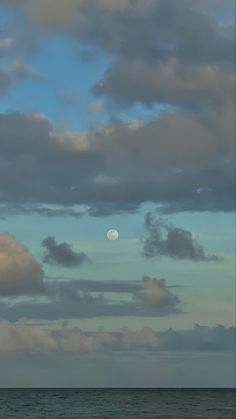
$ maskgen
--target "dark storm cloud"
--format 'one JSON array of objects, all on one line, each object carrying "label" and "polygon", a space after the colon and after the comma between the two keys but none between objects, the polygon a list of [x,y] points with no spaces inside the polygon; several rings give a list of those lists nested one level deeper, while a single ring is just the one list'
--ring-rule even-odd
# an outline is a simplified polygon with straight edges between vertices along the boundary
[{"label": "dark storm cloud", "polygon": [[151,201],[161,203],[165,206],[180,206],[184,209],[191,201],[196,209],[221,210],[223,205],[229,210],[234,208],[233,192],[235,181],[235,168],[233,155],[234,141],[234,109],[228,107],[220,112],[213,111],[203,115],[197,115],[193,113],[181,112],[174,114],[165,114],[158,120],[145,123],[135,121],[131,123],[113,123],[105,129],[87,133],[55,132],[45,116],[38,114],[31,115],[9,114],[0,114],[0,189],[2,202],[20,205],[50,204],[65,205],[86,204],[90,209],[88,214],[98,216],[127,211],[134,212],[142,202]]},{"label": "dark storm cloud", "polygon": [[152,213],[147,213],[145,220],[145,227],[147,231],[147,235],[143,241],[143,254],[147,257],[166,256],[171,258],[180,260],[187,259],[194,261],[217,261],[221,259],[214,255],[207,255],[203,246],[193,237],[191,232],[171,225],[159,218],[155,218]]},{"label": "dark storm cloud", "polygon": [[45,249],[45,254],[43,258],[44,263],[51,264],[57,264],[66,267],[75,267],[79,266],[85,262],[89,260],[86,254],[82,252],[79,253],[73,250],[72,246],[65,242],[59,243],[57,244],[54,237],[47,237],[42,241],[42,245]]}]

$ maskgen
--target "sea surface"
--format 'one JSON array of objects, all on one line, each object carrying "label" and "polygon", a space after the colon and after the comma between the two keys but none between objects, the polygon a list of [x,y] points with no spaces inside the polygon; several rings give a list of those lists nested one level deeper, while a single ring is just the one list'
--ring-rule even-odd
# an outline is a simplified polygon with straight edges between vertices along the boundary
[{"label": "sea surface", "polygon": [[194,418],[235,419],[235,391],[232,389],[0,389],[0,419],[81,419],[85,418],[128,419],[176,418],[187,419]]}]

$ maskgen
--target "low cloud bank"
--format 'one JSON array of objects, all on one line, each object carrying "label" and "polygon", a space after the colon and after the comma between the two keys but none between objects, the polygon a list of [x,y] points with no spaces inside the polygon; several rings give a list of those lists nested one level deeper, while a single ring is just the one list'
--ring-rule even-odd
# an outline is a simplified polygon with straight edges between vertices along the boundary
[{"label": "low cloud bank", "polygon": [[235,347],[235,327],[228,328],[221,325],[213,328],[197,325],[192,330],[182,331],[176,331],[172,329],[162,332],[155,332],[149,327],[145,327],[140,330],[125,330],[122,332],[108,332],[104,331],[92,332],[84,332],[75,327],[71,329],[67,328],[55,331],[21,323],[13,323],[6,321],[0,321],[0,353],[25,352],[49,352],[54,351],[71,352],[83,354],[97,352],[117,351],[121,352],[126,351],[176,352],[213,351],[219,352],[224,351],[233,351]]}]

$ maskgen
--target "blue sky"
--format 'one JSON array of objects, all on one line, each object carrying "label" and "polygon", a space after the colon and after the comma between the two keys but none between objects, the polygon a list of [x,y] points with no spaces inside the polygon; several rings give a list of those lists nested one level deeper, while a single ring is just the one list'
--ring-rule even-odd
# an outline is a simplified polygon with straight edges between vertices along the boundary
[{"label": "blue sky", "polygon": [[[129,351],[135,364],[138,351],[147,357],[149,352],[162,351],[161,334],[172,328],[179,332],[184,330],[197,335],[190,350],[186,345],[186,353],[196,351],[197,360],[193,370],[201,361],[200,346],[205,354],[209,349],[205,340],[194,328],[197,323],[206,327],[207,343],[216,335],[210,349],[220,355],[227,366],[234,347],[228,342],[221,346],[222,335],[217,326],[221,324],[226,333],[233,333],[235,309],[234,224],[234,105],[233,2],[229,0],[223,5],[209,0],[205,5],[171,0],[147,3],[143,0],[132,2],[128,0],[86,2],[77,0],[56,5],[48,0],[41,0],[36,4],[23,0],[17,5],[0,3],[1,16],[0,25],[0,283],[0,340],[7,340],[4,345],[0,343],[0,364],[5,356],[17,363],[19,353],[44,352],[46,366],[56,350],[64,360],[75,351],[82,360],[85,353],[94,356],[98,363],[100,354],[119,352],[118,364],[124,362],[124,352]],[[34,360],[31,365],[23,361],[30,385],[36,384]],[[166,361],[162,363],[161,372],[163,380],[150,377],[151,385],[165,386]],[[63,381],[64,371],[57,363],[55,375],[64,386],[72,385],[67,376]],[[111,243],[105,235],[110,227],[119,230],[119,239]],[[0,386],[14,386],[6,367]],[[99,380],[99,368],[89,372],[88,381],[91,385]],[[223,380],[218,376],[216,385],[232,385],[232,377],[229,373]],[[180,385],[175,370],[171,368],[168,375],[175,385]],[[22,348],[16,336],[27,336],[27,331],[33,342],[33,348],[24,337]],[[195,384],[191,368],[185,386]],[[209,384],[214,384],[214,368],[211,364]],[[167,350],[179,357],[174,343]],[[110,376],[108,385],[115,386],[115,376]],[[109,336],[99,336],[103,329]],[[143,386],[149,385],[146,375]],[[116,379],[123,384],[124,376]],[[47,385],[47,378],[39,384]],[[205,385],[201,379],[196,385]]]}]

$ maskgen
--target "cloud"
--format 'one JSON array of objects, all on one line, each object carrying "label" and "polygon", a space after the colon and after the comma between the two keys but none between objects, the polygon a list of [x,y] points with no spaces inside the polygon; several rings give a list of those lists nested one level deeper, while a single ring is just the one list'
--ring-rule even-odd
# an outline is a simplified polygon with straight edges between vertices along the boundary
[{"label": "cloud", "polygon": [[59,348],[64,351],[84,353],[105,350],[110,347],[112,348],[116,343],[117,341],[115,334],[103,332],[91,333],[89,334],[81,333],[78,329],[74,328],[75,329],[65,329],[55,334],[56,340],[60,341],[59,342]]},{"label": "cloud", "polygon": [[47,282],[50,289],[52,288],[52,293],[55,292],[53,289],[57,290],[61,288],[71,288],[73,294],[75,295],[78,291],[88,293],[94,292],[99,293],[127,293],[134,294],[138,292],[143,290],[144,285],[144,281],[124,280],[114,280],[116,281],[108,280],[87,280],[89,279],[81,280],[82,279],[74,280],[66,280],[66,281],[61,278],[57,278],[55,279],[51,279]]},{"label": "cloud", "polygon": [[13,323],[1,320],[0,323],[0,353],[26,352],[27,353],[66,352],[81,354],[112,351],[124,353],[128,351],[153,352],[200,352],[204,351],[217,352],[233,351],[234,347],[235,327],[228,328],[220,325],[212,328],[205,326],[196,325],[192,330],[180,331],[176,331],[172,329],[160,332],[156,332],[147,326],[140,330],[125,330],[122,332],[107,332],[103,331],[93,332],[83,332],[75,327],[71,329],[67,328],[52,330],[34,325],[28,325],[21,322]]},{"label": "cloud", "polygon": [[68,216],[77,219],[85,215],[86,215],[86,211],[79,211],[68,208],[61,208],[37,207],[29,206],[31,207],[25,207],[20,205],[16,206],[10,205],[5,205],[0,207],[0,218],[4,219],[10,216],[23,215],[28,215],[33,214],[41,216],[50,218],[59,217],[66,217]]},{"label": "cloud", "polygon": [[225,327],[221,325],[214,327],[203,326],[196,324],[192,330],[181,331],[177,331],[170,329],[167,331],[159,333],[159,337],[161,344],[161,350],[180,351],[230,351],[234,351],[235,341],[235,327]]},{"label": "cloud", "polygon": [[60,0],[60,4],[47,0],[40,0],[35,3],[29,2],[26,13],[27,18],[50,32],[66,32],[78,38],[84,44],[99,48],[111,56],[111,61],[107,71],[94,87],[93,92],[98,95],[103,95],[111,97],[116,101],[125,101],[129,103],[141,102],[149,106],[157,102],[175,103],[181,106],[218,104],[221,100],[225,101],[229,96],[233,97],[234,85],[234,41],[219,30],[219,20],[216,12],[216,8],[222,16],[228,8],[228,4],[217,3],[215,8],[214,1],[206,2],[198,2],[191,0],[184,0],[180,2],[173,0],[133,0],[108,1],[104,0],[70,0],[65,4]]},{"label": "cloud", "polygon": [[[234,8],[232,1],[205,1],[183,0],[179,2],[175,0],[75,0],[62,1],[40,0],[34,2],[26,1],[18,2],[18,12],[23,14],[27,33],[22,36],[22,40],[35,37],[35,32],[31,28],[37,27],[39,35],[43,38],[52,34],[68,34],[79,39],[80,43],[90,50],[98,49],[110,57],[110,62],[102,78],[96,82],[92,90],[94,94],[111,98],[119,104],[132,104],[138,102],[148,106],[161,102],[187,107],[205,107],[218,106],[228,100],[234,101],[234,46],[233,33],[226,36],[219,17],[227,14],[230,18],[229,24],[233,24]],[[21,26],[21,33],[25,29]]]},{"label": "cloud", "polygon": [[22,324],[17,324],[11,323],[7,321],[1,320],[0,323],[0,353],[9,353],[21,351],[38,352],[46,352],[57,349],[57,345],[50,332],[41,328]]},{"label": "cloud", "polygon": [[[171,315],[177,315],[182,312],[180,302],[177,296],[171,292],[164,280],[158,280],[145,277],[143,281],[106,281],[91,281],[75,280],[71,281],[49,280],[45,281],[47,301],[21,301],[10,305],[7,303],[0,303],[0,317],[7,320],[15,321],[22,318],[52,320],[61,319],[80,318],[137,316],[148,317],[159,317]],[[127,298],[119,298],[121,293]]]},{"label": "cloud", "polygon": [[74,251],[68,243],[64,242],[57,244],[54,237],[47,237],[42,241],[42,245],[46,250],[43,260],[45,263],[52,264],[56,264],[67,267],[76,267],[89,260],[87,256],[83,252],[79,253]]},{"label": "cloud", "polygon": [[155,102],[164,103],[186,107],[210,105],[230,101],[232,98],[232,90],[235,82],[234,75],[234,69],[231,64],[222,64],[218,66],[183,62],[179,61],[175,58],[171,58],[167,61],[156,60],[151,64],[141,60],[133,61],[115,61],[105,74],[104,78],[97,83],[93,88],[93,93],[98,96],[104,94],[122,101],[130,103],[137,101],[149,106],[153,105]]},{"label": "cloud", "polygon": [[[0,66],[0,94],[5,92],[12,86],[19,83],[23,80],[29,79],[40,80],[42,79],[42,75],[39,73],[35,71],[22,62],[20,61],[16,61],[14,62],[9,64],[5,66]],[[1,55],[1,50],[0,53]]]},{"label": "cloud", "polygon": [[[140,124],[114,122],[105,129],[85,133],[56,132],[46,117],[39,114],[0,114],[0,190],[3,201],[19,205],[52,204],[68,206],[80,204],[89,206],[91,215],[106,215],[117,212],[135,211],[141,203],[153,201],[166,206],[186,208],[189,204],[199,210],[232,210],[234,206],[235,165],[234,160],[234,126],[235,116],[232,107],[227,107],[219,112],[215,110],[201,115],[185,112],[163,114],[160,119]],[[32,179],[38,178],[37,185]]]},{"label": "cloud", "polygon": [[28,248],[17,241],[14,237],[9,234],[1,234],[0,237],[0,297],[6,297],[31,294],[29,295],[44,293],[43,271],[41,266],[29,252]]},{"label": "cloud", "polygon": [[[97,81],[93,89],[95,95],[104,95],[105,99],[93,101],[92,110],[99,110],[103,102],[106,109],[106,98],[111,98],[120,104],[141,103],[149,107],[157,103],[177,104],[176,113],[163,113],[159,119],[147,122],[127,123],[112,121],[106,129],[86,132],[57,132],[47,118],[40,115],[0,114],[0,192],[3,200],[13,204],[73,205],[80,204],[88,206],[90,215],[101,216],[128,211],[135,212],[142,202],[156,202],[162,205],[163,212],[186,211],[234,211],[235,167],[234,157],[235,135],[234,74],[234,40],[220,29],[215,10],[222,10],[222,3],[210,0],[206,2],[165,0],[118,0],[114,1],[98,0],[74,0],[54,2],[50,0],[40,0],[36,2],[17,2],[21,7],[16,14],[23,13],[25,25],[20,24],[16,47],[20,51],[18,38],[26,43],[38,36],[44,39],[51,34],[69,34],[79,39],[81,47],[96,49],[111,59],[101,80]],[[11,69],[4,67],[0,73],[0,88],[3,92],[8,87],[24,78],[40,76],[17,60]],[[232,2],[226,1],[225,7],[232,6]],[[32,179],[38,178],[37,186]],[[14,39],[8,35],[3,39]]]},{"label": "cloud", "polygon": [[197,240],[193,238],[192,233],[186,230],[172,226],[168,224],[160,218],[154,219],[153,214],[149,212],[146,214],[145,225],[148,234],[143,243],[143,254],[147,257],[166,256],[172,258],[181,260],[186,259],[197,261],[217,261],[221,259],[214,255],[206,255],[204,248]]},{"label": "cloud", "polygon": [[143,279],[144,286],[144,290],[138,294],[143,301],[147,304],[151,306],[161,307],[170,306],[176,306],[179,302],[178,298],[172,293],[170,291],[166,285],[165,279],[160,279],[160,280],[146,276]]},{"label": "cloud", "polygon": [[142,347],[147,346],[154,347],[152,346],[157,346],[159,343],[159,341],[155,334],[151,328],[146,326],[147,327],[145,327],[139,331],[128,331],[124,333],[123,337],[123,341],[127,346],[132,347],[136,347],[140,346]]}]

